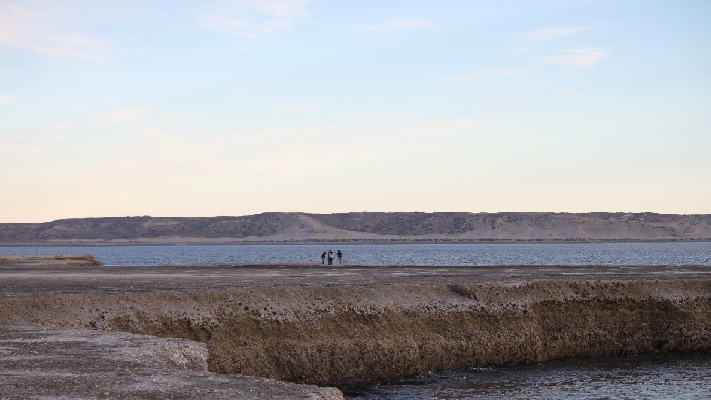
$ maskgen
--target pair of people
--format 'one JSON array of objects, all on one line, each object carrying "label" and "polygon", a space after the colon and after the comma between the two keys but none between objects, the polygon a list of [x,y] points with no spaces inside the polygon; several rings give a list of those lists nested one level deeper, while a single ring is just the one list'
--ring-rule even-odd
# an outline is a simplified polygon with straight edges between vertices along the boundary
[{"label": "pair of people", "polygon": [[[324,262],[327,258],[328,264],[329,265],[333,265],[334,255],[334,253],[330,249],[327,254],[327,252],[323,252],[321,256],[322,264],[324,264]],[[336,253],[337,259],[338,257],[339,264],[342,264],[342,260],[343,254],[339,248]]]}]

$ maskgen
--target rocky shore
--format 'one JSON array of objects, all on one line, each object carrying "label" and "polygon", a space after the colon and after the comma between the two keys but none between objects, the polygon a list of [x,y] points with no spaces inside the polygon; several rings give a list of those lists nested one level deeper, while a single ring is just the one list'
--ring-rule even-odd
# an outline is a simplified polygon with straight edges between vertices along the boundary
[{"label": "rocky shore", "polygon": [[328,268],[317,265],[225,265],[165,267],[126,267],[27,265],[0,263],[0,381],[7,398],[31,398],[51,394],[82,398],[113,397],[138,398],[163,397],[186,398],[342,398],[341,389],[436,369],[534,362],[566,357],[607,356],[656,352],[711,352],[711,267],[387,267],[355,266]]}]

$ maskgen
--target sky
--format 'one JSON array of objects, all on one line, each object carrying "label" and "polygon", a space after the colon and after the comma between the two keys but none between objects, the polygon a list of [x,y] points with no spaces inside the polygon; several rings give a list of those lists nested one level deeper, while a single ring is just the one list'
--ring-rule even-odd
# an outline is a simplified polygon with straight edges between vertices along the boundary
[{"label": "sky", "polygon": [[491,212],[539,211],[556,212],[648,212],[690,214],[711,214],[711,0],[399,0],[377,1],[282,0],[56,0],[0,0],[0,222],[44,222],[65,218],[120,216],[238,216],[265,212],[438,211]]}]

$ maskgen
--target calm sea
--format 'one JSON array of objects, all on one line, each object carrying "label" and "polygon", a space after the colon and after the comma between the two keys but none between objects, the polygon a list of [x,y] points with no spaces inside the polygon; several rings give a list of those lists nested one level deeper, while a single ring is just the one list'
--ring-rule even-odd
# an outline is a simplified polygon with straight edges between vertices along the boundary
[{"label": "calm sea", "polygon": [[389,244],[385,245],[355,244],[252,245],[112,246],[0,246],[0,255],[10,255],[91,254],[107,266],[144,266],[225,263],[291,263],[320,262],[320,254],[325,251],[339,249],[345,254],[344,261],[351,264],[446,266],[546,265],[711,265],[711,242],[670,242],[666,243],[606,243],[562,244]]},{"label": "calm sea", "polygon": [[692,400],[711,399],[711,354],[664,354],[657,355],[618,357],[613,358],[565,359],[529,365],[452,371],[432,372],[388,385],[376,386],[346,393],[347,399],[386,399],[395,400],[418,399],[449,399],[556,400],[579,399],[607,399]]},{"label": "calm sea", "polygon": [[[289,263],[320,262],[320,254],[324,251],[340,249],[345,254],[344,261],[351,264],[449,266],[545,265],[711,265],[711,242],[675,242],[668,243],[503,244],[394,244],[382,245],[360,244],[242,245],[132,246],[0,246],[0,255],[91,254],[107,266],[147,266],[222,263]],[[661,355],[592,359],[569,359],[531,365],[434,372],[386,385],[371,387],[347,393],[348,399],[635,399],[711,399],[711,354],[696,354],[690,355],[667,354]]]}]

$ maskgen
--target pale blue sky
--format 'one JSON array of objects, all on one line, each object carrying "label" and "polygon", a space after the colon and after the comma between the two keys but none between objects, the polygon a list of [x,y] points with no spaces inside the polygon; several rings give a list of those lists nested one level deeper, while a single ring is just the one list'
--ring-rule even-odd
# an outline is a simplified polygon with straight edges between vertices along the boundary
[{"label": "pale blue sky", "polygon": [[243,215],[271,211],[339,212],[354,211],[514,211],[711,213],[711,0],[378,1],[275,0],[271,1],[218,0],[208,1],[0,0],[0,222],[40,222],[72,217],[144,215],[161,216]]}]

